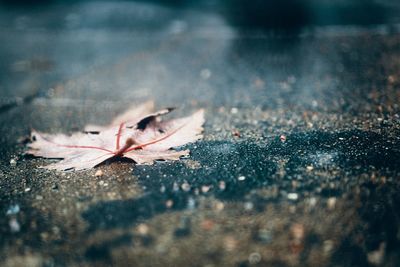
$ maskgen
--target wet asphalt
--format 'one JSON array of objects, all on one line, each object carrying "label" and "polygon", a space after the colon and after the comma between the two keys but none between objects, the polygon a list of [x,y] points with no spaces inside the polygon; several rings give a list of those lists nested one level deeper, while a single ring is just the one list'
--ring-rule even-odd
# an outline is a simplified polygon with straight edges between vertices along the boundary
[{"label": "wet asphalt", "polygon": [[[400,32],[397,24],[358,26],[316,25],[287,33],[234,27],[230,19],[217,12],[141,2],[84,2],[66,6],[61,4],[29,9],[4,6],[0,9],[0,218],[0,266],[398,266],[400,262],[400,164]],[[178,162],[157,162],[151,166],[138,166],[127,160],[111,160],[90,171],[60,173],[37,168],[52,161],[24,155],[27,137],[31,128],[42,131],[70,133],[81,130],[88,123],[105,124],[125,108],[150,99],[155,100],[157,107],[176,106],[173,116],[185,115],[199,108],[206,108],[205,139],[181,148],[191,150],[191,156]]]}]

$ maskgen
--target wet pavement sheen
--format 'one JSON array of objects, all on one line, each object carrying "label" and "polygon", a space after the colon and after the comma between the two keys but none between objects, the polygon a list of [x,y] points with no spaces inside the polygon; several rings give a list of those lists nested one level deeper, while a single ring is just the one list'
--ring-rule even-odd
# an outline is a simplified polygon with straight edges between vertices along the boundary
[{"label": "wet pavement sheen", "polygon": [[[0,266],[397,266],[400,262],[400,164],[400,36],[397,24],[364,27],[324,26],[307,27],[298,34],[285,34],[236,28],[221,13],[204,10],[136,2],[86,2],[67,5],[59,4],[30,9],[0,8],[0,254]],[[129,105],[154,99],[158,107],[177,106],[176,116],[187,114],[200,107],[206,109],[205,139],[185,146],[191,150],[191,156],[178,162],[157,162],[153,165],[136,166],[131,161],[109,161],[93,170],[61,173],[37,168],[51,161],[24,155],[24,141],[31,128],[46,132],[70,133],[81,130],[87,123],[106,124]],[[94,174],[99,168],[104,173],[100,176]]]}]

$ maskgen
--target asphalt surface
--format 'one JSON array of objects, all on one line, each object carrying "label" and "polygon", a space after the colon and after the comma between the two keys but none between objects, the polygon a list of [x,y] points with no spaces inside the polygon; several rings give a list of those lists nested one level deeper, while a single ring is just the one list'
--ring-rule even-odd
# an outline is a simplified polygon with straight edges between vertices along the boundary
[{"label": "asphalt surface", "polygon": [[[289,34],[235,28],[219,13],[145,3],[125,2],[89,2],[30,9],[1,7],[0,15],[0,266],[398,266],[400,262],[400,136],[400,31],[397,24],[381,24],[377,26],[314,26]],[[174,116],[185,115],[199,108],[206,109],[205,139],[188,146],[191,156],[178,162],[158,162],[151,166],[138,166],[128,161],[107,162],[90,171],[61,173],[37,168],[52,161],[24,155],[26,138],[32,128],[45,132],[70,133],[81,130],[87,124],[106,124],[128,106],[154,99],[158,107],[177,106]],[[103,175],[94,175],[100,169]]]}]

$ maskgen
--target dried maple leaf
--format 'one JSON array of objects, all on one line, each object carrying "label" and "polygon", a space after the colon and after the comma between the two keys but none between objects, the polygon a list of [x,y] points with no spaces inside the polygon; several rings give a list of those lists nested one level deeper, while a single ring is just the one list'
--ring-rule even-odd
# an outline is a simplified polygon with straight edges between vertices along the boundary
[{"label": "dried maple leaf", "polygon": [[150,113],[153,108],[153,102],[146,103],[131,109],[114,119],[110,125],[105,127],[93,125],[87,126],[84,132],[75,133],[69,136],[62,134],[48,134],[32,131],[31,135],[32,143],[28,144],[29,149],[26,154],[47,158],[57,158],[63,160],[43,167],[48,169],[63,170],[73,169],[78,170],[90,169],[112,157],[124,157],[132,159],[138,164],[152,164],[156,159],[169,160],[177,160],[182,156],[187,156],[190,150],[177,151],[171,149],[202,138],[204,119],[204,111],[200,110],[190,116],[166,121],[162,121],[161,116],[170,112],[174,109],[166,109]]}]

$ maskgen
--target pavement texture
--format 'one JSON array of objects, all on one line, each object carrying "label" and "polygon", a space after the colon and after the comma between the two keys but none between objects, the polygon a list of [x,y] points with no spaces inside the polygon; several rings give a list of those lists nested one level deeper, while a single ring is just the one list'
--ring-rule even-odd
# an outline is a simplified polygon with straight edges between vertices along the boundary
[{"label": "pavement texture", "polygon": [[[351,26],[316,26],[293,35],[241,29],[230,25],[229,20],[217,12],[167,6],[154,3],[119,2],[87,2],[27,9],[0,7],[0,225],[0,266],[345,266],[400,266],[400,31],[396,23],[365,27]],[[206,109],[205,138],[188,146],[191,156],[178,162],[159,162],[150,166],[138,166],[128,161],[109,161],[89,171],[56,172],[37,168],[53,161],[25,155],[27,137],[31,128],[50,133],[80,131],[87,124],[106,124],[128,107],[152,99],[160,107],[175,106],[179,108],[171,117],[185,115],[199,108]]]}]

